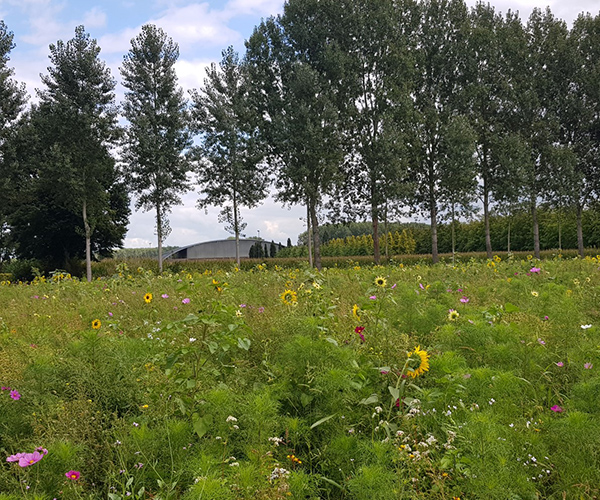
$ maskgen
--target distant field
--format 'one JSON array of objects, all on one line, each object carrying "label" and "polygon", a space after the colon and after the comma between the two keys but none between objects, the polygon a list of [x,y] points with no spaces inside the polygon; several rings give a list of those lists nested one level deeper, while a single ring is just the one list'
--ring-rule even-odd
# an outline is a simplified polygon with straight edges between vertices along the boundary
[{"label": "distant field", "polygon": [[482,261],[475,259],[436,265],[395,261],[383,267],[356,260],[318,273],[299,262],[297,268],[248,261],[246,270],[236,271],[231,263],[215,263],[187,272],[183,264],[158,277],[139,261],[98,263],[95,274],[111,276],[86,283],[62,274],[26,285],[0,285],[0,450],[5,456],[0,473],[0,499],[285,499],[591,499],[600,496],[600,262],[599,258],[534,260],[523,256]]}]

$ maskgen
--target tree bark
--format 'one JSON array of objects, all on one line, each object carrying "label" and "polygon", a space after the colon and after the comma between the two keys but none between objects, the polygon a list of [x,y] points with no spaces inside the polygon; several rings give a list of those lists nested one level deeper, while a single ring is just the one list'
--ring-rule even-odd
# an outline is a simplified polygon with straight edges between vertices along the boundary
[{"label": "tree bark", "polygon": [[87,216],[87,204],[85,199],[83,202],[82,212],[85,234],[85,241],[86,263],[86,277],[88,282],[92,282],[91,257],[91,228],[88,221]]},{"label": "tree bark", "polygon": [[157,228],[158,250],[158,261],[159,273],[162,274],[163,270],[162,247],[162,237],[163,233],[162,228],[162,217],[160,204],[157,204],[157,213],[156,218]]},{"label": "tree bark", "polygon": [[310,202],[311,201],[307,200],[307,235],[308,249],[309,265],[312,269],[313,265],[312,242],[312,235],[311,231],[312,227],[311,222],[311,213]]},{"label": "tree bark", "polygon": [[539,225],[537,217],[537,208],[535,200],[531,203],[531,208],[533,227],[534,249],[534,254],[535,258],[540,259],[540,246],[539,229]]},{"label": "tree bark", "polygon": [[237,200],[235,194],[233,197],[233,206],[234,226],[235,236],[236,258],[236,262],[239,270],[240,264],[240,259],[239,236],[239,225],[237,209]]},{"label": "tree bark", "polygon": [[452,215],[451,230],[452,256],[452,260],[453,266],[455,263],[455,248],[456,244],[455,237],[455,208],[454,203],[452,203],[451,210]]},{"label": "tree bark", "polygon": [[432,263],[435,264],[439,262],[438,249],[437,221],[437,209],[435,201],[432,195],[430,202],[430,216],[432,250]]},{"label": "tree bark", "polygon": [[489,193],[484,179],[484,184],[483,188],[484,190],[483,205],[484,215],[485,237],[485,242],[487,258],[490,259],[493,257],[493,252],[491,243],[490,226],[489,201]]},{"label": "tree bark", "polygon": [[322,268],[321,262],[320,247],[320,237],[318,229],[318,223],[316,209],[316,202],[313,201],[310,208],[310,212],[312,223],[314,247],[314,265],[320,272]]},{"label": "tree bark", "polygon": [[584,256],[584,243],[582,227],[582,218],[583,208],[582,204],[578,203],[576,208],[577,212],[577,235],[578,249],[579,255],[582,259]]},{"label": "tree bark", "polygon": [[374,250],[374,261],[377,266],[380,262],[380,254],[379,235],[378,228],[379,224],[377,212],[376,210],[373,210],[372,215],[373,240]]}]

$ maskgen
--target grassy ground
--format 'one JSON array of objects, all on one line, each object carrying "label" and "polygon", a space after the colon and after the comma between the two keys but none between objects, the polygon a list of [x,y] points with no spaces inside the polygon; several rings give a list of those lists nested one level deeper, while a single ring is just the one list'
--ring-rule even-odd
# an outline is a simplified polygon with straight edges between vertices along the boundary
[{"label": "grassy ground", "polygon": [[0,454],[11,459],[0,468],[0,499],[34,498],[281,499],[285,498],[378,499],[528,499],[597,498],[600,493],[600,376],[600,263],[597,258],[534,261],[526,258],[458,264],[335,268],[319,273],[307,268],[288,269],[259,265],[245,271],[221,269],[157,276],[147,270],[119,264],[112,275],[87,284],[60,274],[28,285],[0,285]]}]

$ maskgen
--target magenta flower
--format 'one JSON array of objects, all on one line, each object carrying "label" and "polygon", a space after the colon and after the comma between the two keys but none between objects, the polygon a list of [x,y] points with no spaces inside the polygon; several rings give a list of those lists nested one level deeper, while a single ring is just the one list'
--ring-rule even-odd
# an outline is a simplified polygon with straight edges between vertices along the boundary
[{"label": "magenta flower", "polygon": [[397,286],[397,285],[395,282],[391,287],[391,289],[395,289]]},{"label": "magenta flower", "polygon": [[560,405],[555,405],[550,408],[550,409],[555,412],[558,413],[562,413],[563,411],[562,407],[558,406]]},{"label": "magenta flower", "polygon": [[374,295],[369,297],[371,301],[372,300],[376,300],[378,298]]},{"label": "magenta flower", "polygon": [[21,397],[20,393],[16,390],[12,390],[11,392],[10,390],[10,397],[14,400],[19,400]]},{"label": "magenta flower", "polygon": [[536,267],[532,267],[529,272],[532,273],[540,273],[541,269]]},{"label": "magenta flower", "polygon": [[113,316],[113,313],[112,312],[108,312],[108,316],[111,317]]},{"label": "magenta flower", "polygon": [[185,298],[182,300],[182,304],[188,304],[190,303],[190,299],[189,298]]},{"label": "magenta flower", "polygon": [[4,386],[2,386],[1,389],[2,391],[9,390],[10,390],[10,387]]},{"label": "magenta flower", "polygon": [[168,299],[169,297],[169,295],[165,293],[166,294],[162,294],[161,297],[164,299]]},{"label": "magenta flower", "polygon": [[593,367],[593,363],[587,362],[584,364],[584,368],[587,369],[592,369]]},{"label": "magenta flower", "polygon": [[549,319],[549,316],[545,315],[547,316],[544,316],[543,320],[546,321],[550,320]]},{"label": "magenta flower", "polygon": [[469,298],[468,298],[465,296],[463,296],[460,300],[461,303],[465,304],[469,302]]},{"label": "magenta flower", "polygon": [[80,473],[79,471],[71,470],[69,472],[65,473],[65,476],[69,479],[73,481],[75,481],[79,479],[80,477]]},{"label": "magenta flower", "polygon": [[25,453],[16,453],[18,454],[11,455],[8,457],[6,459],[7,462],[16,462],[20,460],[23,455],[24,457]]},{"label": "magenta flower", "polygon": [[425,288],[422,283],[419,283],[419,286],[423,291]]},{"label": "magenta flower", "polygon": [[24,453],[19,457],[18,464],[21,467],[27,467],[36,463],[40,461],[44,456],[44,454],[37,451],[32,452],[34,453]]},{"label": "magenta flower", "polygon": [[564,366],[564,363],[561,361],[554,363],[557,365],[555,366],[562,367]]},{"label": "magenta flower", "polygon": [[540,345],[544,345],[546,344],[545,341],[540,338],[537,339],[537,340]]},{"label": "magenta flower", "polygon": [[265,309],[262,305],[261,307],[258,308],[258,312],[260,313],[264,313]]}]

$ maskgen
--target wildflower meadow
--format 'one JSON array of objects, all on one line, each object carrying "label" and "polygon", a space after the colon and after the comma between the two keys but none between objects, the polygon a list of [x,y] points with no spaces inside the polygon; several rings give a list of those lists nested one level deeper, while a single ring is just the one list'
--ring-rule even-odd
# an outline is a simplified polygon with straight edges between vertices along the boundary
[{"label": "wildflower meadow", "polygon": [[1,282],[0,296],[0,499],[320,499],[591,499],[600,497],[600,257],[565,259],[512,258],[425,265],[352,266],[322,270],[259,264],[249,270],[213,269],[159,275],[121,263],[113,276],[96,276],[90,284],[60,272],[25,283]]}]

